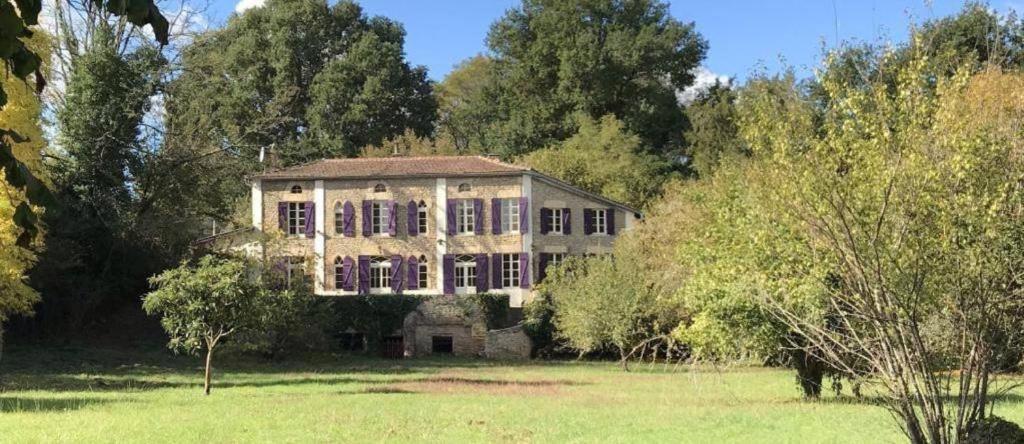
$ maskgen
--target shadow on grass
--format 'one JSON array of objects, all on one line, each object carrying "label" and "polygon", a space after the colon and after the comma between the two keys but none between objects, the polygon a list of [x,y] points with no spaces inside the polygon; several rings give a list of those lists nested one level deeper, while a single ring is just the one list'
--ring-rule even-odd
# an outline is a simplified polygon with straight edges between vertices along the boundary
[{"label": "shadow on grass", "polygon": [[49,412],[77,410],[92,405],[110,403],[110,400],[90,398],[82,398],[78,397],[70,398],[33,398],[11,397],[0,397],[0,412],[8,413],[25,412]]},{"label": "shadow on grass", "polygon": [[[826,404],[849,405],[868,405],[885,407],[886,401],[886,397],[874,395],[857,397],[846,395],[842,395],[837,397],[827,397],[816,400],[794,399],[787,402],[800,403],[815,403]],[[990,401],[997,403],[1007,402],[1010,403],[1024,403],[1024,395],[1016,393],[1005,393],[989,396]],[[953,395],[948,395],[943,397],[943,401],[947,403],[956,403],[957,397]]]}]

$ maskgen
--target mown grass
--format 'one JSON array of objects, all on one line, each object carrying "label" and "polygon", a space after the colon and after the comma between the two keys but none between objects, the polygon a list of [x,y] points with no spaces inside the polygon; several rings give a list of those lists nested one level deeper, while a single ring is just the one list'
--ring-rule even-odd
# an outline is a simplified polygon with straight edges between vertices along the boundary
[{"label": "mown grass", "polygon": [[[497,363],[474,360],[439,359],[395,361],[324,355],[273,363],[244,358],[222,357],[211,397],[202,396],[200,360],[156,351],[125,351],[69,348],[11,349],[0,363],[0,442],[380,442],[850,442],[899,442],[903,439],[887,413],[881,407],[843,397],[814,402],[800,401],[791,372],[759,368],[717,369],[685,367],[675,372],[642,367],[625,374],[615,364],[559,362]],[[1013,421],[1024,422],[1024,404],[1013,395],[998,403],[995,412]]]}]

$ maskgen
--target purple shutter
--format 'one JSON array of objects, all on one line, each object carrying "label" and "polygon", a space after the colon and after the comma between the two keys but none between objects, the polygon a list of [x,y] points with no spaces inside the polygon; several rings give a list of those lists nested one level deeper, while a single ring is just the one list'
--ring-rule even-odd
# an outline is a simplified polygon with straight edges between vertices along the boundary
[{"label": "purple shutter", "polygon": [[474,235],[484,235],[483,220],[483,199],[473,199],[474,217]]},{"label": "purple shutter", "polygon": [[495,254],[492,254],[492,265],[491,269],[492,275],[492,289],[503,289],[502,274],[502,256],[499,252]]},{"label": "purple shutter", "polygon": [[358,258],[358,290],[359,294],[369,294],[369,288],[370,260],[370,256],[360,255]]},{"label": "purple shutter", "polygon": [[304,206],[305,222],[305,238],[313,238],[315,234],[315,223],[316,215],[315,206],[314,202],[306,202]]},{"label": "purple shutter", "polygon": [[455,257],[451,254],[447,254],[443,256],[443,290],[444,294],[455,294],[455,278],[454,274],[455,264]]},{"label": "purple shutter", "polygon": [[520,233],[524,234],[529,231],[529,220],[530,222],[529,212],[528,197],[519,197],[519,203]]},{"label": "purple shutter", "polygon": [[491,216],[492,234],[496,235],[500,235],[502,233],[501,228],[501,200],[497,198],[492,198],[491,205]]},{"label": "purple shutter", "polygon": [[545,234],[549,233],[550,229],[550,225],[551,211],[549,208],[540,208],[540,233]]},{"label": "purple shutter", "polygon": [[406,288],[410,290],[415,290],[419,289],[419,273],[418,275],[419,268],[418,259],[414,256],[410,256],[407,261],[407,279]]},{"label": "purple shutter", "polygon": [[562,208],[562,224],[563,234],[567,235],[571,234],[571,213],[569,208]]},{"label": "purple shutter", "polygon": [[288,202],[279,202],[278,204],[279,228],[281,231],[287,233],[288,213]]},{"label": "purple shutter", "polygon": [[409,201],[407,205],[407,220],[408,236],[417,236],[418,232],[418,207],[415,201]]},{"label": "purple shutter", "polygon": [[401,294],[403,287],[403,281],[404,275],[402,271],[403,256],[399,255],[393,255],[391,259],[391,289],[393,294]]},{"label": "purple shutter", "polygon": [[450,235],[456,235],[456,199],[448,199],[447,202],[446,214],[447,234]]},{"label": "purple shutter", "polygon": [[520,288],[526,289],[530,288],[529,255],[526,251],[519,254],[520,278]]},{"label": "purple shutter", "polygon": [[387,203],[388,207],[388,234],[393,237],[397,235],[397,222],[398,218],[397,211],[397,201],[393,200],[389,200]]},{"label": "purple shutter", "polygon": [[487,279],[491,276],[488,272],[488,267],[489,259],[487,254],[475,254],[476,276],[476,291],[479,293],[483,293],[488,291],[488,284],[490,279]]},{"label": "purple shutter", "polygon": [[595,231],[595,210],[589,209],[583,209],[584,227],[584,234],[587,235],[593,234]]},{"label": "purple shutter", "polygon": [[368,200],[364,200],[362,203],[362,233],[364,237],[370,237],[372,234],[372,201]]},{"label": "purple shutter", "polygon": [[346,237],[355,237],[355,212],[354,205],[349,201],[345,201],[343,208],[343,235]]},{"label": "purple shutter", "polygon": [[351,257],[347,256],[343,260],[343,264],[341,288],[342,290],[351,291],[354,289],[353,280],[353,261]]},{"label": "purple shutter", "polygon": [[538,253],[538,259],[537,282],[540,283],[545,279],[546,275],[546,269],[549,261],[550,253]]},{"label": "purple shutter", "polygon": [[608,208],[606,212],[606,226],[608,235],[615,235],[615,208]]}]

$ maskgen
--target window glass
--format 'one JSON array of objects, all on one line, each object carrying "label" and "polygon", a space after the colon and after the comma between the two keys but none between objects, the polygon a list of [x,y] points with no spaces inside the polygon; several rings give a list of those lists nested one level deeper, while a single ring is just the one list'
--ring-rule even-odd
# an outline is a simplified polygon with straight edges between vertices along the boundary
[{"label": "window glass", "polygon": [[459,234],[469,234],[474,233],[475,220],[473,201],[469,199],[461,199],[456,202],[456,210],[457,232]]},{"label": "window glass", "polygon": [[370,287],[373,289],[390,289],[391,282],[390,281],[390,274],[391,265],[390,260],[384,257],[372,257],[370,264]]},{"label": "window glass", "polygon": [[288,212],[287,235],[305,235],[305,230],[306,217],[305,210],[305,203],[299,202],[288,202]]},{"label": "window glass", "polygon": [[476,285],[476,266],[475,257],[468,255],[464,255],[456,257],[455,270],[455,287],[460,290],[467,291],[471,291],[475,289]]},{"label": "window glass", "polygon": [[506,288],[519,286],[520,276],[520,267],[519,254],[502,254],[502,285]]},{"label": "window glass", "polygon": [[418,262],[418,286],[420,289],[424,289],[428,288],[428,270],[427,259],[425,256],[421,255]]},{"label": "window glass", "polygon": [[607,234],[607,210],[600,209],[594,211],[594,233],[601,234]]},{"label": "window glass", "polygon": [[372,234],[381,234],[388,233],[389,208],[388,207],[387,202],[381,201],[374,201],[371,206],[371,218]]},{"label": "window glass", "polygon": [[428,229],[427,214],[428,216],[427,207],[424,201],[420,201],[418,208],[418,232],[422,234],[426,234]]},{"label": "window glass", "polygon": [[518,199],[512,198],[510,199],[503,199],[500,201],[501,221],[501,233],[518,233],[520,228],[519,225],[520,219]]},{"label": "window glass", "polygon": [[550,219],[549,223],[550,229],[549,233],[554,233],[559,234],[563,233],[562,220],[563,209],[560,208],[550,209]]}]

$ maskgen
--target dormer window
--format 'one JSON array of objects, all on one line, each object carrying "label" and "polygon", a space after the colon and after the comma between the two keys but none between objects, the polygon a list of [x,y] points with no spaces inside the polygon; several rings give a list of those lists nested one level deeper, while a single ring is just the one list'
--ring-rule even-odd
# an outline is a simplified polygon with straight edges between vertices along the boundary
[{"label": "dormer window", "polygon": [[458,186],[458,191],[461,192],[466,192],[471,191],[471,185],[467,183],[463,183]]},{"label": "dormer window", "polygon": [[374,186],[374,192],[377,193],[382,193],[387,191],[387,189],[385,185],[381,183],[379,183]]},{"label": "dormer window", "polygon": [[302,187],[299,185],[295,185],[291,187],[290,192],[290,193],[295,194],[301,194],[302,192]]}]

